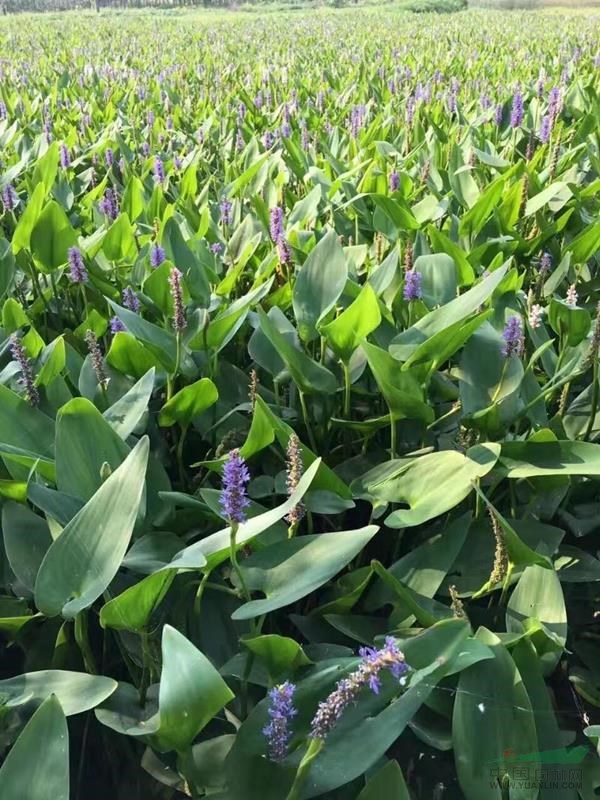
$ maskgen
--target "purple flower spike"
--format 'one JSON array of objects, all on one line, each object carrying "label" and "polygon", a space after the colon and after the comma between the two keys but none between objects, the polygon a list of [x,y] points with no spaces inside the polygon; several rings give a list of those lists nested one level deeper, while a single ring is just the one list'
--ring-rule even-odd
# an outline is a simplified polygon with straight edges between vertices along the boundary
[{"label": "purple flower spike", "polygon": [[162,160],[160,156],[156,156],[154,161],[153,172],[154,176],[154,180],[156,184],[162,184],[165,179],[165,175],[164,166]]},{"label": "purple flower spike", "polygon": [[88,275],[81,252],[78,247],[71,247],[68,251],[69,274],[70,280],[74,283],[83,283],[88,279]]},{"label": "purple flower spike", "polygon": [[117,333],[126,331],[126,327],[122,321],[118,317],[114,316],[110,319],[110,328],[112,335]]},{"label": "purple flower spike", "polygon": [[511,112],[511,118],[510,123],[512,128],[517,128],[521,126],[524,116],[524,106],[523,97],[520,91],[516,91],[513,97],[513,100]]},{"label": "purple flower spike", "polygon": [[552,255],[548,252],[544,252],[540,258],[539,266],[539,270],[541,274],[546,274],[551,271],[552,265]]},{"label": "purple flower spike", "polygon": [[67,169],[70,165],[71,161],[70,160],[70,156],[69,151],[65,143],[61,143],[60,148],[60,164],[63,169]]},{"label": "purple flower spike", "polygon": [[270,235],[273,242],[277,242],[284,234],[283,219],[283,211],[281,207],[277,206],[270,209]]},{"label": "purple flower spike", "polygon": [[123,290],[122,294],[122,298],[123,306],[128,309],[136,313],[139,311],[140,306],[140,302],[135,291],[129,286]]},{"label": "purple flower spike", "polygon": [[10,337],[10,346],[12,357],[17,363],[20,369],[21,375],[18,381],[24,390],[27,401],[32,406],[38,406],[40,399],[38,390],[36,386],[32,367],[21,340],[15,333]]},{"label": "purple flower spike", "polygon": [[104,196],[99,205],[101,212],[107,216],[110,221],[115,221],[119,214],[119,204],[117,195],[115,190],[111,188],[106,188]]},{"label": "purple flower spike", "polygon": [[508,358],[514,355],[521,357],[524,352],[525,343],[521,319],[517,316],[511,316],[506,324],[502,335],[504,340],[502,351],[503,357]]},{"label": "purple flower spike", "polygon": [[1,195],[2,203],[4,210],[8,212],[13,211],[17,204],[19,199],[17,194],[14,188],[11,184],[7,184],[2,190]]},{"label": "purple flower spike", "polygon": [[542,143],[546,144],[550,139],[551,134],[552,130],[552,119],[550,115],[545,115],[542,120],[540,127],[539,137]]},{"label": "purple flower spike", "polygon": [[412,269],[406,272],[405,277],[404,294],[403,292],[404,299],[408,302],[416,300],[422,297],[422,288],[421,290],[422,274]]},{"label": "purple flower spike", "polygon": [[164,261],[166,257],[165,249],[155,242],[151,245],[150,252],[150,263],[152,268],[155,269],[159,267]]},{"label": "purple flower spike", "polygon": [[223,198],[220,203],[220,215],[221,221],[223,225],[230,225],[232,222],[232,205],[231,201],[227,198]]},{"label": "purple flower spike", "polygon": [[220,497],[220,505],[224,515],[233,525],[243,523],[246,519],[245,509],[249,506],[250,501],[247,496],[246,487],[250,479],[250,475],[245,461],[237,448],[229,452],[228,458],[223,467],[222,491]]},{"label": "purple flower spike", "polygon": [[368,686],[371,691],[378,695],[381,686],[380,673],[385,669],[389,670],[396,679],[402,680],[403,676],[408,672],[409,668],[405,661],[404,656],[393,637],[386,637],[384,648],[378,649],[369,647],[361,648],[359,654],[363,659],[356,670],[338,682],[332,693],[323,701],[319,705],[311,723],[311,738],[323,741],[339,721],[343,713],[357,698],[363,687]]},{"label": "purple flower spike", "polygon": [[181,280],[182,274],[175,266],[170,272],[169,281],[174,310],[173,321],[173,327],[179,334],[186,326],[185,310],[183,302],[183,294]]},{"label": "purple flower spike", "polygon": [[400,174],[395,170],[390,173],[389,178],[389,188],[390,192],[395,192],[399,189],[400,183]]},{"label": "purple flower spike", "polygon": [[293,703],[293,699],[296,687],[293,683],[287,681],[282,684],[273,688],[269,693],[270,702],[268,712],[270,719],[269,723],[263,728],[262,733],[267,738],[269,759],[274,762],[282,762],[288,754],[289,744],[292,734],[290,730],[290,722],[297,713]]}]

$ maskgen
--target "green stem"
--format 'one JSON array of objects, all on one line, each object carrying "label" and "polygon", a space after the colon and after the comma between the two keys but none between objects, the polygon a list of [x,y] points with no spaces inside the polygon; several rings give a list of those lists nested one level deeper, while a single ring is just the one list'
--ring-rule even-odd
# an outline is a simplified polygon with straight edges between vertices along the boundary
[{"label": "green stem", "polygon": [[491,402],[492,405],[496,403],[499,394],[503,384],[508,364],[510,359],[506,357],[503,367],[499,383],[493,396]]},{"label": "green stem", "polygon": [[300,390],[298,390],[299,395],[303,418],[309,441],[309,442],[313,451],[317,454],[318,450],[314,436],[310,425],[308,413],[306,405],[304,393]]},{"label": "green stem", "polygon": [[396,457],[397,445],[396,440],[397,434],[396,425],[396,421],[392,412],[390,408],[390,459],[394,459]]},{"label": "green stem", "polygon": [[345,362],[342,362],[344,377],[344,417],[346,420],[350,419],[351,401],[351,377],[349,365]]},{"label": "green stem", "polygon": [[598,356],[594,353],[592,386],[592,395],[590,415],[584,436],[584,441],[588,441],[593,430],[598,404],[599,395],[598,372]]},{"label": "green stem", "polygon": [[238,579],[244,599],[249,602],[251,598],[250,594],[245,582],[237,557],[237,548],[236,537],[239,524],[232,521],[231,527],[230,542],[230,558],[233,569]]},{"label": "green stem", "polygon": [[186,486],[185,470],[183,460],[183,449],[187,432],[189,427],[187,424],[182,426],[181,434],[176,449],[176,455],[180,482],[183,490]]},{"label": "green stem", "polygon": [[203,595],[211,573],[212,572],[208,571],[203,576],[199,584],[194,601],[194,613],[199,616],[200,614]]},{"label": "green stem", "polygon": [[167,380],[167,396],[166,398],[167,402],[171,399],[173,392],[174,384],[179,370],[181,355],[181,333],[179,330],[176,335],[176,357],[174,370]]},{"label": "green stem", "polygon": [[303,786],[306,779],[312,763],[319,753],[323,746],[323,742],[319,739],[311,738],[307,749],[298,767],[294,781],[288,794],[286,800],[300,800]]}]

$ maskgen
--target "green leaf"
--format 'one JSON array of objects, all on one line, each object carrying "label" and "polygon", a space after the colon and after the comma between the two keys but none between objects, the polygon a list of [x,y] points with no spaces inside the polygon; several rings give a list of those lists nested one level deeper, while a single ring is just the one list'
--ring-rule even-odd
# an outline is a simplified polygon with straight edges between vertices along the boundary
[{"label": "green leaf", "polygon": [[[515,779],[519,765],[510,759],[510,753],[530,756],[528,767],[535,771],[540,765],[534,715],[528,695],[516,666],[496,635],[482,627],[475,637],[493,651],[495,659],[478,662],[461,673],[455,699],[452,724],[455,759],[460,786],[467,800],[502,800],[500,787],[496,785],[495,776],[507,773]],[[534,782],[513,780],[510,792],[511,800],[538,800],[538,789]],[[473,735],[477,731],[483,731],[485,735]]]},{"label": "green leaf", "polygon": [[0,696],[7,698],[7,703],[12,706],[28,705],[32,702],[40,704],[52,695],[58,699],[66,716],[82,713],[95,707],[108,698],[117,689],[117,682],[111,678],[64,670],[45,670],[22,674],[12,678],[0,681]]},{"label": "green leaf", "polygon": [[125,375],[130,375],[136,378],[140,378],[151,370],[161,367],[161,362],[132,334],[121,330],[113,336],[109,350],[106,356],[106,362],[115,369]]},{"label": "green leaf", "polygon": [[0,768],[0,783],[4,800],[69,800],[69,758],[68,731],[65,716],[57,698],[52,695],[40,706],[28,722]]},{"label": "green leaf", "polygon": [[2,527],[5,551],[11,568],[18,579],[29,591],[33,591],[38,570],[47,550],[53,541],[46,521],[34,513],[26,506],[11,502],[5,502],[2,509]]},{"label": "green leaf", "polygon": [[430,405],[425,402],[420,384],[410,371],[403,371],[398,368],[398,362],[385,351],[363,340],[362,347],[373,375],[390,411],[395,419],[407,418],[412,419],[420,419],[426,423],[431,423],[434,418],[434,412]]},{"label": "green leaf", "polygon": [[293,307],[301,338],[308,342],[317,337],[317,326],[320,321],[333,307],[343,291],[347,278],[347,269],[343,249],[334,230],[329,230],[313,249],[297,274],[293,292]]},{"label": "green leaf", "polygon": [[400,768],[397,761],[392,760],[387,762],[373,777],[369,779],[365,788],[361,791],[356,800],[380,800],[385,797],[389,800],[410,800],[410,796]]},{"label": "green leaf", "polygon": [[[451,509],[464,499],[472,490],[474,481],[484,476],[494,467],[500,451],[500,445],[493,443],[487,443],[471,447],[465,455],[456,451],[446,451],[429,454],[413,460],[399,469],[398,473],[390,479],[386,488],[387,495],[392,501],[406,503],[411,507],[407,510],[402,509],[393,512],[386,518],[386,526],[394,528],[410,527],[421,524]],[[441,486],[445,487],[444,491],[440,491]]]},{"label": "green leaf", "polygon": [[559,441],[536,442],[532,441],[502,442],[499,463],[506,477],[516,479],[555,475],[573,475],[596,476],[600,475],[600,445],[586,442]]},{"label": "green leaf", "polygon": [[46,190],[43,183],[39,183],[32,192],[27,205],[17,224],[12,238],[11,245],[13,253],[17,254],[23,249],[29,249],[33,230],[40,216],[46,194]]},{"label": "green leaf", "polygon": [[163,570],[150,575],[137,583],[104,605],[100,612],[100,623],[103,628],[110,628],[118,630],[142,631],[147,627],[150,617],[167,593],[176,575],[176,570]]},{"label": "green leaf", "polygon": [[166,402],[159,413],[159,426],[168,427],[178,423],[183,427],[187,427],[195,418],[217,402],[219,396],[216,385],[207,377],[202,379],[182,389]]},{"label": "green leaf", "polygon": [[267,596],[262,600],[251,600],[235,610],[232,616],[234,620],[250,619],[288,605],[305,596],[328,581],[354,558],[379,530],[378,526],[371,525],[358,530],[304,536],[272,545],[244,560],[242,567],[247,587],[251,591],[261,591]]},{"label": "green leaf", "polygon": [[56,201],[51,200],[42,211],[31,233],[31,250],[37,265],[42,271],[51,272],[67,262],[68,248],[77,245],[77,235],[62,207]]},{"label": "green leaf", "polygon": [[64,337],[60,335],[50,343],[44,350],[41,357],[42,365],[35,382],[39,386],[47,386],[64,370],[66,363],[66,353]]},{"label": "green leaf", "polygon": [[494,271],[461,296],[422,317],[416,324],[393,339],[389,349],[392,356],[401,361],[407,361],[419,346],[435,335],[442,333],[455,324],[460,322],[478,310],[483,303],[489,298],[505,276],[508,269],[508,263]]},{"label": "green leaf", "polygon": [[74,398],[60,409],[56,425],[56,453],[57,489],[85,501],[89,500],[102,484],[102,467],[106,462],[113,471],[121,464],[129,452],[128,446],[95,406],[86,398]]},{"label": "green leaf", "polygon": [[421,274],[423,298],[427,306],[436,306],[445,304],[456,298],[458,286],[458,278],[454,258],[444,253],[423,255],[416,257],[414,264],[414,269]]},{"label": "green leaf", "polygon": [[[507,631],[521,633],[525,631],[524,622],[531,619],[542,623],[553,634],[564,648],[567,635],[567,615],[563,593],[559,578],[555,571],[533,564],[525,569],[509,601],[506,612],[506,623]],[[551,673],[557,665],[562,653],[559,647],[540,654],[540,661],[547,675]]]},{"label": "green leaf", "polygon": [[330,346],[342,361],[347,363],[363,338],[376,329],[381,321],[381,315],[376,294],[371,285],[366,283],[355,300],[334,320],[321,328],[321,334],[326,337]]},{"label": "green leaf", "polygon": [[300,644],[293,639],[275,634],[268,634],[242,640],[243,645],[262,660],[265,664],[271,678],[275,681],[279,678],[294,672],[299,668],[313,663],[305,654]]},{"label": "green leaf", "polygon": [[137,247],[134,235],[134,229],[127,214],[122,212],[111,225],[105,235],[102,242],[102,250],[109,261],[117,262],[126,260],[133,261],[137,254]]},{"label": "green leaf", "polygon": [[90,606],[104,591],[118,570],[130,540],[143,492],[149,448],[148,439],[144,436],[117,470],[112,473],[81,510],[67,525],[48,550],[39,570],[35,587],[36,606],[47,616],[61,614],[68,619],[74,618],[80,611]]},{"label": "green leaf", "polygon": [[312,359],[299,349],[294,346],[275,326],[267,314],[259,307],[258,313],[261,329],[269,341],[277,351],[285,363],[294,381],[302,392],[309,394],[325,393],[330,394],[335,392],[337,388],[337,383],[334,375],[328,369]]},{"label": "green leaf", "polygon": [[31,406],[18,395],[0,384],[0,443],[25,451],[44,459],[53,459],[54,447],[54,421],[38,409]]},{"label": "green leaf", "polygon": [[102,709],[96,710],[96,715],[102,723],[118,731],[134,737],[151,737],[152,744],[160,751],[176,750],[180,752],[188,748],[196,736],[234,696],[208,658],[180,633],[169,625],[164,625],[162,639],[162,669],[158,697],[158,711],[152,716],[143,721],[138,705],[139,721],[131,714],[128,718],[119,708],[121,698],[116,693]]},{"label": "green leaf", "polygon": [[122,307],[108,299],[109,303],[117,317],[123,322],[128,332],[134,337],[140,340],[155,356],[171,374],[175,368],[176,362],[176,340],[173,334],[144,319],[138,314]]},{"label": "green leaf", "polygon": [[155,370],[151,367],[133,387],[103,413],[104,419],[109,422],[114,431],[125,441],[142,420],[148,409],[154,386]]},{"label": "green leaf", "polygon": [[54,141],[49,146],[44,155],[37,160],[33,173],[32,180],[32,186],[36,188],[41,184],[44,190],[45,194],[49,193],[54,184],[58,170],[59,162],[59,146],[58,142]]},{"label": "green leaf", "polygon": [[548,314],[548,320],[553,330],[560,336],[565,338],[568,345],[574,347],[585,339],[591,327],[591,318],[590,314],[586,309],[570,306],[562,300],[551,298]]}]

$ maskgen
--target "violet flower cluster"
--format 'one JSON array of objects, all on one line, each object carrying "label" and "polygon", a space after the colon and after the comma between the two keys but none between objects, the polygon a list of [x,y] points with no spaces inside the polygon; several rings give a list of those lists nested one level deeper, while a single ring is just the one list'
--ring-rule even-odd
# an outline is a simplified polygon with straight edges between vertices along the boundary
[{"label": "violet flower cluster", "polygon": [[520,317],[516,316],[511,316],[506,324],[502,335],[504,342],[502,349],[502,353],[505,358],[509,358],[514,355],[520,357],[523,355],[525,344],[523,329]]},{"label": "violet flower cluster", "polygon": [[169,282],[174,311],[173,316],[173,326],[176,332],[180,332],[185,329],[187,324],[185,316],[185,310],[183,300],[183,293],[181,280],[183,276],[180,270],[174,267],[169,276]]},{"label": "violet flower cluster", "polygon": [[381,673],[387,669],[395,678],[400,679],[408,672],[409,668],[394,638],[387,636],[383,647],[379,649],[368,647],[361,648],[359,652],[362,660],[357,669],[349,675],[338,682],[335,688],[327,698],[319,704],[317,711],[311,723],[311,738],[323,741],[337,724],[346,709],[357,700],[362,689],[367,686],[373,693],[378,694],[381,687]]},{"label": "violet flower cluster", "polygon": [[246,521],[245,509],[250,505],[246,488],[250,478],[250,474],[244,459],[237,448],[231,450],[223,467],[222,486],[220,497],[220,506],[224,516],[233,524],[240,524]]},{"label": "violet flower cluster", "polygon": [[88,278],[87,270],[80,249],[74,246],[68,249],[69,278],[73,283],[80,284],[84,283]]},{"label": "violet flower cluster", "polygon": [[288,754],[289,744],[292,734],[290,727],[290,722],[297,713],[293,700],[296,687],[293,683],[288,681],[271,689],[268,696],[270,701],[268,711],[270,722],[261,730],[267,740],[269,759],[277,763],[283,761]]},{"label": "violet flower cluster", "polygon": [[422,275],[413,268],[405,273],[405,282],[403,294],[405,300],[408,302],[422,298]]},{"label": "violet flower cluster", "polygon": [[26,398],[29,404],[33,406],[38,406],[40,398],[35,381],[32,367],[21,340],[15,333],[10,337],[10,346],[12,357],[17,363],[20,369],[21,375],[18,381],[24,390]]}]

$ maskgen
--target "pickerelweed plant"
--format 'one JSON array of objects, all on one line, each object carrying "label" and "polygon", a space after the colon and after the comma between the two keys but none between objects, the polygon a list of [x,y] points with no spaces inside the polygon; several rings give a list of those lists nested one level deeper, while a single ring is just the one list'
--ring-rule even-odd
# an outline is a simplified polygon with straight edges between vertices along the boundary
[{"label": "pickerelweed plant", "polygon": [[599,742],[600,298],[599,16],[578,10],[420,13],[390,6],[247,13],[146,9],[0,18],[0,800],[194,798],[367,800],[387,796],[426,800],[545,800],[560,764],[581,772],[561,800],[589,800],[600,789]]}]

